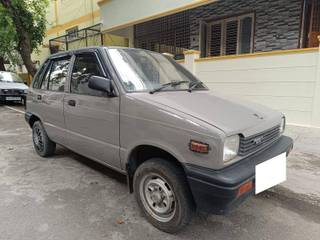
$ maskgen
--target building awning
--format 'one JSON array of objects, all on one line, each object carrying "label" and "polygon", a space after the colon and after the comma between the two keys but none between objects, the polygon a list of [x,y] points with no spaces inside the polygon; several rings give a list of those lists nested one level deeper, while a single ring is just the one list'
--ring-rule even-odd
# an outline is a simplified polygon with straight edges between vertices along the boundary
[{"label": "building awning", "polygon": [[134,1],[130,0],[103,0],[98,3],[100,7],[101,13],[101,19],[103,24],[102,29],[103,32],[111,32],[115,31],[132,26],[139,23],[147,21],[193,8],[216,1],[218,0],[174,0],[176,1],[168,0],[151,0],[153,1],[137,0]]}]

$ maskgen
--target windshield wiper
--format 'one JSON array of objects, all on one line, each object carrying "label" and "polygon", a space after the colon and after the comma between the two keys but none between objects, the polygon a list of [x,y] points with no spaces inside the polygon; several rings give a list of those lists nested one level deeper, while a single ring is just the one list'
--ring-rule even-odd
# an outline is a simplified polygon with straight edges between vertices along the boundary
[{"label": "windshield wiper", "polygon": [[203,82],[199,81],[198,81],[192,85],[188,90],[190,92],[192,92],[192,90],[201,84],[203,84]]},{"label": "windshield wiper", "polygon": [[155,93],[156,92],[161,91],[163,89],[168,88],[166,87],[170,86],[172,87],[177,86],[184,83],[189,83],[189,81],[183,80],[181,81],[174,81],[167,83],[164,84],[159,87],[154,89],[149,92],[151,94]]}]

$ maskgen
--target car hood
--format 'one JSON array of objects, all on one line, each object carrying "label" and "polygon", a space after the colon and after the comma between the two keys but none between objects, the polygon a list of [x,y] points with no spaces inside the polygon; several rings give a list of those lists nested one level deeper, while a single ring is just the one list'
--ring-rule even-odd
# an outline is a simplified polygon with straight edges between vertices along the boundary
[{"label": "car hood", "polygon": [[191,116],[216,127],[223,131],[229,135],[237,133],[241,133],[245,136],[254,134],[263,131],[280,123],[282,114],[279,112],[257,104],[237,99],[233,100],[229,97],[215,94],[209,91],[194,91],[190,93],[186,91],[168,91],[166,92],[160,92],[152,94],[146,93],[142,93],[134,94],[135,98],[153,104],[165,106],[171,109]]},{"label": "car hood", "polygon": [[17,89],[24,90],[28,89],[28,86],[22,83],[18,83],[6,82],[0,82],[0,89]]}]

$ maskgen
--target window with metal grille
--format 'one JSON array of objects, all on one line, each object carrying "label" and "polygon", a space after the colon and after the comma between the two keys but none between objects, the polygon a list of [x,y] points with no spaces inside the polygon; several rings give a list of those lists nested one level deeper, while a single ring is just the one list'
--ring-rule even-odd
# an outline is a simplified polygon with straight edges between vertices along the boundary
[{"label": "window with metal grille", "polygon": [[69,41],[71,41],[78,38],[78,34],[79,30],[77,25],[76,27],[71,28],[66,30],[66,33]]},{"label": "window with metal grille", "polygon": [[307,35],[308,41],[308,47],[318,47],[319,45],[318,37],[320,34],[320,1],[318,0],[312,0],[314,1],[309,1],[310,6],[309,9],[308,18],[310,18],[309,22],[309,26],[306,27],[309,29],[308,37]]},{"label": "window with metal grille", "polygon": [[135,37],[135,47],[138,48],[146,49],[162,53],[167,52],[176,55],[182,55],[184,50],[190,49],[190,11],[183,11],[185,12],[178,13],[136,25],[134,33]]},{"label": "window with metal grille", "polygon": [[207,37],[207,56],[235,55],[238,54],[252,53],[253,49],[253,41],[254,19],[254,14],[248,14],[235,17],[229,18],[221,20],[208,23],[207,26],[208,29],[206,39]]}]

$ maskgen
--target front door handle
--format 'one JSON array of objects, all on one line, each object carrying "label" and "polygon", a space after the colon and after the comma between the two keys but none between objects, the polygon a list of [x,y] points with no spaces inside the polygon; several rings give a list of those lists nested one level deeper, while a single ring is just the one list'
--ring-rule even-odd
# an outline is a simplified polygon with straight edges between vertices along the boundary
[{"label": "front door handle", "polygon": [[42,100],[42,95],[37,95],[37,100]]},{"label": "front door handle", "polygon": [[74,106],[72,107],[76,106],[76,101],[74,100],[68,100],[68,105],[70,106]]}]

